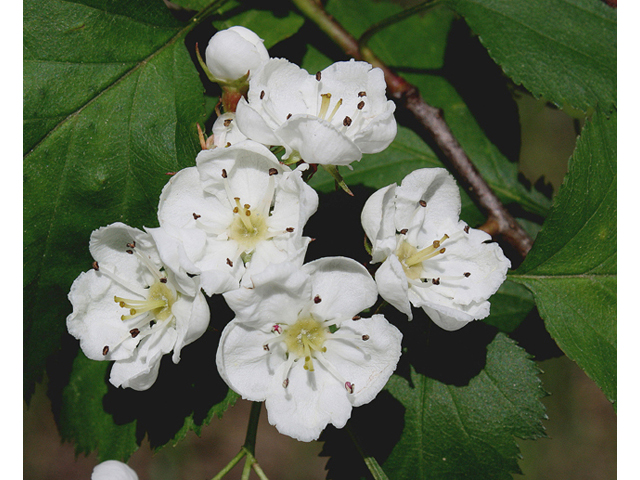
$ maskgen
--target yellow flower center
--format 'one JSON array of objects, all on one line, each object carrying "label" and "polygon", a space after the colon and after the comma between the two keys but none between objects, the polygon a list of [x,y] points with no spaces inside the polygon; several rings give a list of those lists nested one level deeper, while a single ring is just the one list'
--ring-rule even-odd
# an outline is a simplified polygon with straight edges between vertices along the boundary
[{"label": "yellow flower center", "polygon": [[295,324],[286,329],[283,334],[283,339],[287,347],[289,354],[299,358],[304,357],[305,361],[304,368],[313,372],[312,351],[325,352],[326,348],[324,345],[326,339],[327,329],[324,324],[310,317],[305,317],[297,320]]},{"label": "yellow flower center", "polygon": [[142,300],[136,299],[126,299],[121,297],[115,296],[113,300],[123,308],[129,308],[129,315],[122,315],[121,320],[128,320],[147,312],[151,313],[157,320],[166,320],[172,315],[171,308],[177,297],[167,285],[161,281],[156,281],[149,289],[146,299]]},{"label": "yellow flower center", "polygon": [[415,280],[419,279],[423,271],[422,262],[441,254],[445,253],[446,249],[440,245],[450,237],[446,234],[439,240],[437,240],[427,247],[421,250],[419,250],[405,241],[401,241],[396,251],[396,255],[400,261],[403,268],[408,278]]},{"label": "yellow flower center", "polygon": [[265,217],[259,213],[252,212],[249,204],[242,205],[239,197],[234,198],[236,205],[233,210],[234,218],[229,228],[229,237],[237,242],[243,249],[246,252],[252,251],[259,242],[268,238],[268,229]]}]

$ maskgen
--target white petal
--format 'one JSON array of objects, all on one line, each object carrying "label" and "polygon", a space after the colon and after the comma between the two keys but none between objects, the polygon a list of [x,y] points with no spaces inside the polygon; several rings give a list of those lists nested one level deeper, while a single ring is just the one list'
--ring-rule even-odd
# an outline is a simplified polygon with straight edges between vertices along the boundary
[{"label": "white petal", "polygon": [[[463,327],[472,320],[486,318],[489,314],[489,302],[483,302],[478,305],[475,304],[457,308],[449,308],[445,306],[432,304],[428,306],[424,305],[422,308],[435,324],[447,331],[454,331]],[[463,309],[470,310],[467,312]]]},{"label": "white petal", "polygon": [[212,128],[213,139],[214,139],[213,145],[218,148],[223,148],[240,142],[246,140],[246,136],[240,131],[237,125],[235,112],[226,112],[217,118]]},{"label": "white petal", "polygon": [[[406,228],[418,227],[420,234],[433,239],[438,239],[457,225],[461,204],[458,186],[453,178],[444,168],[425,168],[414,171],[403,179],[402,183],[396,190],[396,229],[399,231]],[[421,200],[427,203],[425,208],[420,205]],[[410,239],[412,244],[419,240]]]},{"label": "white petal", "polygon": [[258,111],[248,104],[244,98],[241,98],[236,107],[236,120],[238,128],[243,135],[257,142],[267,145],[281,145],[281,141],[274,131],[278,125],[269,125]]},{"label": "white petal", "polygon": [[362,158],[362,153],[355,143],[328,122],[313,115],[294,115],[275,132],[288,147],[298,152],[303,160],[309,163],[316,164],[347,165]]},{"label": "white petal", "polygon": [[124,463],[114,460],[107,460],[95,466],[92,472],[91,480],[138,480],[138,477],[135,471],[130,467]]},{"label": "white petal", "polygon": [[[114,300],[114,295],[122,295],[126,290],[113,282],[106,276],[93,270],[81,274],[73,283],[69,295],[69,299],[73,307],[73,311],[67,318],[66,322],[69,333],[80,341],[80,346],[86,356],[93,360],[118,360],[130,358],[139,340],[132,338],[125,323],[121,321],[121,315],[128,312],[120,307]],[[105,346],[109,347],[108,354],[104,356],[103,351]]]},{"label": "white petal", "polygon": [[372,263],[378,263],[383,261],[396,250],[396,234],[394,218],[395,210],[395,195],[396,185],[395,183],[378,190],[367,199],[361,214],[361,221],[365,232],[372,244]]},{"label": "white petal", "polygon": [[274,338],[273,334],[264,332],[259,329],[233,319],[224,329],[220,340],[216,356],[216,362],[219,373],[232,390],[238,393],[245,399],[253,401],[261,401],[265,400],[268,389],[278,368],[284,361],[283,357],[264,350],[263,345],[267,343]]},{"label": "white petal", "polygon": [[325,356],[345,379],[354,385],[354,392],[350,397],[353,405],[358,406],[368,403],[373,400],[386,384],[397,365],[401,354],[401,344],[402,336],[401,332],[381,315],[375,315],[370,318],[362,318],[357,321],[349,320],[342,323],[336,335],[368,335],[368,340],[356,340],[347,342],[342,340],[329,340],[324,344],[327,348]]},{"label": "white petal", "polygon": [[354,135],[352,139],[362,152],[368,154],[381,152],[387,148],[393,141],[397,134],[397,126],[394,115],[395,109],[395,105],[392,101],[388,101],[386,110],[373,118],[367,125]]},{"label": "white petal", "polygon": [[311,311],[316,317],[326,321],[333,319],[341,320],[353,317],[363,310],[372,306],[376,301],[378,294],[375,282],[365,267],[354,260],[344,257],[325,257],[308,263],[302,267],[302,271],[310,276],[312,288],[311,295],[314,299],[314,304]]},{"label": "white petal", "polygon": [[176,325],[176,341],[173,350],[173,362],[177,364],[180,360],[180,353],[182,348],[201,337],[208,327],[210,319],[210,311],[205,297],[198,290],[198,294],[194,297],[181,296],[172,306],[172,312],[175,317]]},{"label": "white petal", "polygon": [[115,362],[112,368],[109,381],[116,387],[129,388],[139,391],[147,390],[151,387],[157,378],[160,365],[160,361],[163,355],[170,352],[175,344],[176,340],[176,332],[174,328],[166,327],[159,322],[153,328],[159,331],[150,335],[142,340],[135,352],[134,356],[127,360],[122,360]]},{"label": "white petal", "polygon": [[245,287],[225,293],[224,297],[230,308],[234,310],[237,320],[256,327],[270,327],[276,323],[293,323],[297,320],[298,314],[311,298],[311,285],[307,274],[301,272],[298,266],[288,263],[273,264],[258,274],[251,277],[253,288],[245,288]]},{"label": "white petal", "polygon": [[316,440],[327,424],[331,423],[338,428],[342,428],[350,417],[352,406],[347,396],[348,394],[344,386],[338,381],[318,362],[314,362],[315,371],[311,372],[303,369],[299,361],[290,369],[288,387],[284,388],[280,379],[283,378],[285,365],[281,364],[275,374],[267,392],[265,404],[268,414],[269,423],[275,426],[279,432],[302,441],[309,441]]},{"label": "white petal", "polygon": [[396,308],[401,312],[407,315],[410,321],[412,318],[411,305],[409,301],[409,295],[408,280],[400,262],[395,255],[391,255],[387,259],[376,271],[375,278],[379,293],[381,297]]}]

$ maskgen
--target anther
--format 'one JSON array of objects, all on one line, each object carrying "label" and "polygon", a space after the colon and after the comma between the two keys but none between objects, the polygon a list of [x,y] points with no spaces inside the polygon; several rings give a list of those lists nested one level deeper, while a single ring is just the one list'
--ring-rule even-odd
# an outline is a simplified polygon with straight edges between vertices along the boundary
[{"label": "anther", "polygon": [[357,315],[356,315],[351,318],[353,319],[351,320],[356,321],[361,319],[361,316]]},{"label": "anther", "polygon": [[362,101],[357,105],[357,108],[358,110],[362,110],[365,105],[365,103],[366,102]]},{"label": "anther", "polygon": [[127,243],[127,247],[132,249],[135,248],[136,245],[135,241],[131,243]]},{"label": "anther", "polygon": [[444,254],[446,250],[446,248],[443,248],[439,250],[440,255],[441,254]]},{"label": "anther", "polygon": [[229,142],[227,142],[225,146],[225,148],[227,148],[231,146],[231,143]]},{"label": "anther", "polygon": [[422,200],[419,201],[420,206],[425,207],[426,207],[427,203],[426,205],[426,201]]},{"label": "anther", "polygon": [[268,351],[270,351],[269,345],[268,344],[264,344],[263,346],[263,350]]},{"label": "anther", "polygon": [[231,267],[233,267],[233,261],[232,263],[231,259],[227,258],[226,260],[226,264]]},{"label": "anther", "polygon": [[227,127],[231,124],[232,120],[230,119],[226,119],[223,124],[224,124],[225,127]]},{"label": "anther", "polygon": [[367,334],[363,335],[362,336],[362,340],[365,341],[369,340],[370,336],[369,338],[369,335],[365,335]]},{"label": "anther", "polygon": [[155,320],[151,320],[149,323],[149,326],[150,328],[154,326],[157,322]]},{"label": "anther", "polygon": [[472,274],[469,272],[465,272],[463,275],[467,278]]},{"label": "anther", "polygon": [[464,232],[468,234],[469,232],[469,228],[470,228],[467,224],[464,228]]},{"label": "anther", "polygon": [[366,96],[366,92],[365,91],[361,91],[358,93],[358,97],[361,97]]},{"label": "anther", "polygon": [[136,338],[139,335],[140,331],[138,328],[131,329],[129,333],[131,334],[132,338]]},{"label": "anther", "polygon": [[408,230],[409,229],[405,228],[401,230],[400,231],[399,233],[403,235],[407,234]]},{"label": "anther", "polygon": [[164,278],[160,278],[160,282],[165,284],[167,283],[167,279],[165,276]]},{"label": "anther", "polygon": [[347,127],[351,125],[352,124],[352,120],[349,116],[345,116],[345,117],[343,121],[343,125]]},{"label": "anther", "polygon": [[250,209],[251,205],[250,207],[250,204],[244,204],[244,209],[246,210]]},{"label": "anther", "polygon": [[316,295],[313,300],[314,300],[315,305],[316,304],[318,304],[322,301],[320,296],[318,295]]},{"label": "anther", "polygon": [[126,250],[126,253],[131,254],[133,254],[133,251],[131,250]]},{"label": "anther", "polygon": [[239,213],[239,209],[236,205],[236,207],[234,207],[233,212],[235,214]]},{"label": "anther", "polygon": [[102,351],[103,356],[106,356],[109,352],[109,346],[104,346],[103,350]]},{"label": "anther", "polygon": [[99,266],[97,261],[94,261],[92,264],[92,268],[97,271],[99,270]]},{"label": "anther", "polygon": [[251,212],[250,210],[246,210],[245,213],[246,216],[251,216]]},{"label": "anther", "polygon": [[282,327],[278,324],[274,324],[272,328],[272,332],[280,334],[282,333]]},{"label": "anther", "polygon": [[200,218],[202,216],[200,215],[199,215],[194,212],[193,215],[194,220],[196,220]]},{"label": "anther", "polygon": [[269,176],[277,175],[278,174],[278,170],[275,168],[270,168],[268,172],[269,174]]},{"label": "anther", "polygon": [[223,178],[227,178],[227,173],[226,169],[222,169],[222,170],[221,174]]},{"label": "anther", "polygon": [[292,115],[293,114],[289,113],[286,118],[286,120],[290,119]]},{"label": "anther", "polygon": [[355,384],[352,383],[347,381],[346,383],[345,381],[345,387],[347,391],[350,394],[354,394]]},{"label": "anther", "polygon": [[318,71],[315,76],[316,80],[319,81],[321,80],[321,73],[322,72]]},{"label": "anther", "polygon": [[289,380],[287,377],[283,382],[282,384],[283,388],[287,388],[289,384]]},{"label": "anther", "polygon": [[265,91],[263,91],[265,90],[261,91],[259,99],[260,97],[261,101],[263,99],[265,95]]},{"label": "anther", "polygon": [[292,233],[294,231],[294,227],[287,227],[286,230],[287,232]]},{"label": "anther", "polygon": [[439,285],[440,283],[440,278],[433,278],[432,280],[432,284],[435,285]]}]

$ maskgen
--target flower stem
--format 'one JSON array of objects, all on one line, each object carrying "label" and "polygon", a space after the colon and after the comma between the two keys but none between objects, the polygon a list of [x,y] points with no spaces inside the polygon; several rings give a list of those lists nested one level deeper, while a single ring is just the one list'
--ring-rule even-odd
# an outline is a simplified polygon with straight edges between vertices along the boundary
[{"label": "flower stem", "polygon": [[387,476],[375,458],[366,454],[359,443],[356,437],[351,428],[347,425],[346,429],[356,448],[362,457],[365,464],[369,470],[375,480],[388,480]]},{"label": "flower stem", "polygon": [[269,480],[257,462],[255,455],[255,446],[257,434],[258,423],[262,405],[262,402],[252,402],[252,405],[244,444],[241,448],[240,452],[211,480],[220,480],[238,464],[242,458],[246,456],[245,464],[243,470],[241,480],[248,480],[252,468],[261,480]]}]

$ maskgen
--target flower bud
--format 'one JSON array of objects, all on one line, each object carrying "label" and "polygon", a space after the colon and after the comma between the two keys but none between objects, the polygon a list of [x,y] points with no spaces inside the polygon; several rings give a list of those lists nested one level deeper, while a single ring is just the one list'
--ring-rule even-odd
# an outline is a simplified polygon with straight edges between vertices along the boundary
[{"label": "flower bud", "polygon": [[252,31],[244,27],[235,26],[228,29],[217,32],[210,40],[205,52],[206,65],[215,79],[221,83],[230,83],[238,80],[247,75],[249,71],[255,71],[269,59],[269,55],[260,38]]}]

